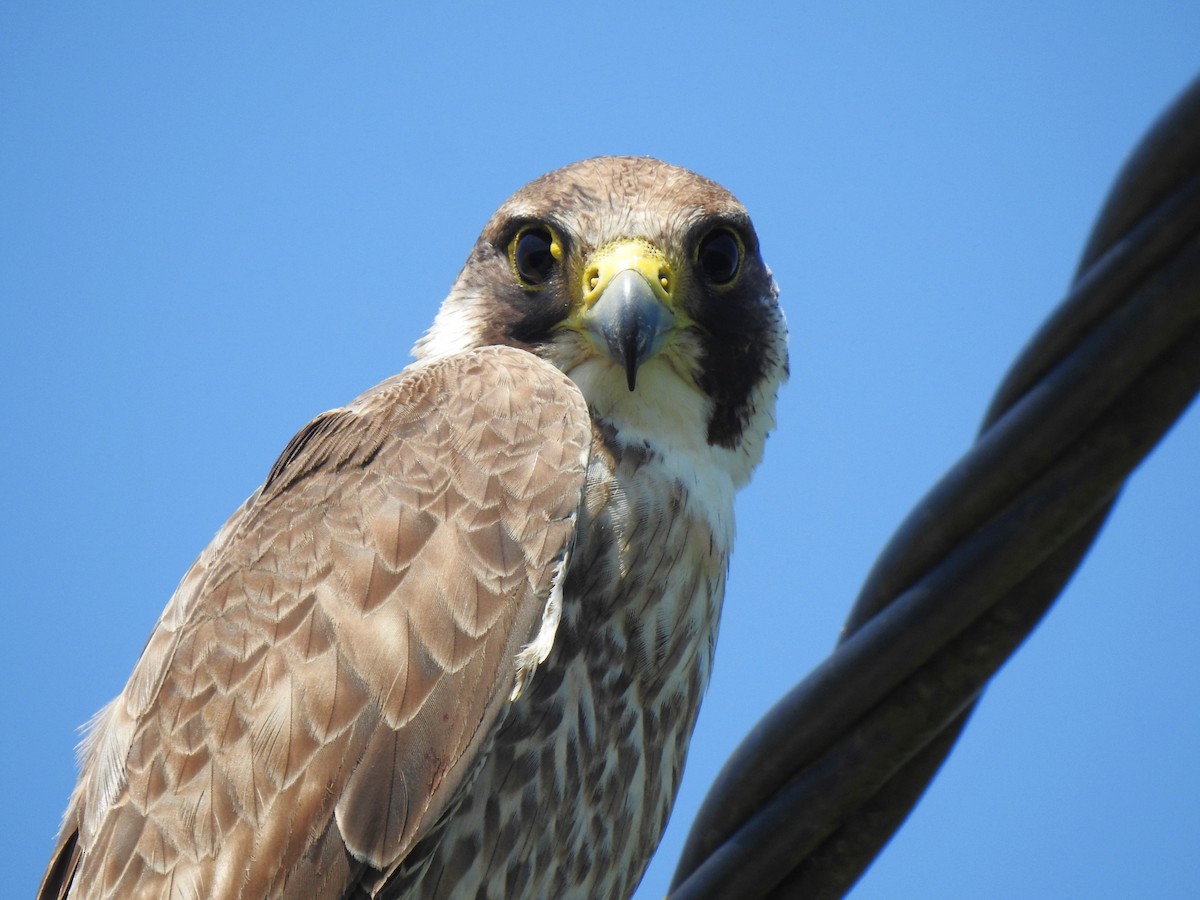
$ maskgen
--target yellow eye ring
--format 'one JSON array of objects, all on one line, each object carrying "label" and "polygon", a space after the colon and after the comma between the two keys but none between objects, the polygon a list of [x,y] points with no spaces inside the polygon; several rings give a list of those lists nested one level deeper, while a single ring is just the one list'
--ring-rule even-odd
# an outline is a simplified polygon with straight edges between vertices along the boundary
[{"label": "yellow eye ring", "polygon": [[534,224],[522,228],[511,241],[509,247],[509,259],[514,274],[523,287],[530,289],[539,289],[552,275],[562,255],[561,245],[555,235],[546,225]]}]

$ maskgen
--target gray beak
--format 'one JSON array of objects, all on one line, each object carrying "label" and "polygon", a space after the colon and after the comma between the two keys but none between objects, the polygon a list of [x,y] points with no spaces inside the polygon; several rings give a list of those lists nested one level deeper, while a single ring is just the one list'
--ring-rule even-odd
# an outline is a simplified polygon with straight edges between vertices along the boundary
[{"label": "gray beak", "polygon": [[585,315],[584,320],[595,344],[625,370],[629,391],[635,390],[638,369],[661,350],[674,323],[674,315],[658,297],[644,276],[634,269],[625,269],[615,275]]}]

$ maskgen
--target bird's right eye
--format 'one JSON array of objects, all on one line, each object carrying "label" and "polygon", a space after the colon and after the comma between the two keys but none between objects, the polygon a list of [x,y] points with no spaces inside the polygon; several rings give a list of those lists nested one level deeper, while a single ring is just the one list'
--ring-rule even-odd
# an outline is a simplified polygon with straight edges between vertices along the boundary
[{"label": "bird's right eye", "polygon": [[549,229],[544,226],[538,225],[522,229],[513,240],[510,246],[510,257],[513,269],[519,281],[526,287],[535,288],[539,287],[550,277],[561,254],[560,246]]}]

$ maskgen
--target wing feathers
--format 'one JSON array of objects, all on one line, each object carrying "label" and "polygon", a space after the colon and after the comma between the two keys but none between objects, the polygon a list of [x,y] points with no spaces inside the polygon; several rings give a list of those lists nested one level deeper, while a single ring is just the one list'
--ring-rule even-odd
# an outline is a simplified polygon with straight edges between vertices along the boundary
[{"label": "wing feathers", "polygon": [[360,878],[378,878],[396,865],[450,803],[516,682],[517,654],[537,635],[555,576],[565,559],[584,482],[592,429],[582,397],[564,375],[529,354],[506,348],[488,348],[415,366],[340,409],[321,415],[292,439],[256,495],[235,514],[186,576],[157,626],[127,687],[97,726],[41,897],[56,897],[75,878],[72,897],[153,896],[308,897],[319,891],[348,892]]}]

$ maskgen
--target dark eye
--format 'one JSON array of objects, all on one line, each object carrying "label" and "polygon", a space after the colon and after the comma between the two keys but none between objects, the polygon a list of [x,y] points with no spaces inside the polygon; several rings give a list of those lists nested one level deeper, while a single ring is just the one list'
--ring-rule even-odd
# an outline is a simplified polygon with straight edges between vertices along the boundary
[{"label": "dark eye", "polygon": [[713,284],[722,285],[730,283],[737,275],[740,267],[742,251],[740,242],[732,232],[723,228],[718,228],[706,235],[701,241],[698,248],[698,266],[703,273]]},{"label": "dark eye", "polygon": [[534,226],[521,231],[515,239],[511,249],[512,263],[515,271],[520,280],[528,286],[538,286],[545,282],[552,272],[556,263],[557,255],[557,246],[551,233],[546,227]]}]

